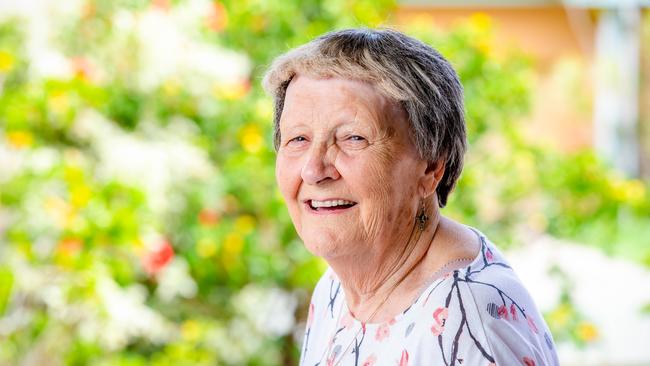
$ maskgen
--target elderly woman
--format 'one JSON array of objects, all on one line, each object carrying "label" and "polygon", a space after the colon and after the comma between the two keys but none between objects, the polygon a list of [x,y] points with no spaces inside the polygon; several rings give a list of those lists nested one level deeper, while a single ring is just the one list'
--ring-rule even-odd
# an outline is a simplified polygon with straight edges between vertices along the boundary
[{"label": "elderly woman", "polygon": [[310,252],[325,259],[329,267],[312,294],[300,365],[558,365],[552,337],[530,296],[496,247],[480,232],[440,215],[461,172],[466,145],[462,88],[454,69],[437,51],[419,41],[393,30],[351,29],[326,34],[277,58],[264,78],[264,87],[275,99],[275,144],[277,151],[276,177],[296,230]]}]

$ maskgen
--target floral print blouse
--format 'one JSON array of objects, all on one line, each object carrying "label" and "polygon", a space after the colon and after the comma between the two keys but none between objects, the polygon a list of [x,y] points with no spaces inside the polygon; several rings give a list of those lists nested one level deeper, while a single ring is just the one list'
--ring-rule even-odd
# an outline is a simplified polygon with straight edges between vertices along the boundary
[{"label": "floral print blouse", "polygon": [[382,323],[362,323],[354,318],[347,307],[343,290],[335,273],[330,269],[321,277],[312,296],[301,355],[301,366],[317,366],[352,365],[356,366],[457,365],[525,365],[559,365],[551,334],[529,294],[496,247],[476,230],[482,246],[480,252],[469,266],[449,273],[433,281],[419,296],[411,306],[389,321]]}]

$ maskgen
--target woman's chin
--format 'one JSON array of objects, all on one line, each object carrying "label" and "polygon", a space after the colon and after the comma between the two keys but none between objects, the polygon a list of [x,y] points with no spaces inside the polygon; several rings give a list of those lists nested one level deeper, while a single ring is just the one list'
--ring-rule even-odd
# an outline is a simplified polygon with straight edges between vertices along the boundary
[{"label": "woman's chin", "polygon": [[315,256],[321,257],[326,260],[335,258],[343,254],[345,248],[342,244],[337,241],[313,239],[308,238],[303,240],[305,247],[309,252]]}]

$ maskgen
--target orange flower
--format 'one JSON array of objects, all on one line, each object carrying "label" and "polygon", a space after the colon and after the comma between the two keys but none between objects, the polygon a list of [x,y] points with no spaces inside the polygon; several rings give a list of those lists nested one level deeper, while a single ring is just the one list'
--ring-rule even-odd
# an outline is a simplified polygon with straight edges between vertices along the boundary
[{"label": "orange flower", "polygon": [[83,57],[72,57],[70,61],[73,71],[76,77],[80,79],[85,81],[89,81],[93,78],[95,73],[93,65],[91,64],[89,60]]},{"label": "orange flower", "polygon": [[169,0],[153,0],[152,2],[152,6],[155,8],[160,9],[164,11],[168,11],[171,7],[171,4]]},{"label": "orange flower", "polygon": [[216,211],[209,209],[205,208],[200,211],[199,216],[199,221],[201,225],[206,226],[213,226],[217,224],[218,223],[220,218],[218,213]]},{"label": "orange flower", "polygon": [[82,249],[83,243],[82,241],[76,238],[66,238],[59,242],[58,247],[58,251],[63,255],[72,255],[79,252]]},{"label": "orange flower", "polygon": [[228,15],[226,10],[224,6],[219,2],[214,2],[210,12],[207,17],[206,21],[208,28],[216,32],[223,31],[226,27],[228,23]]}]

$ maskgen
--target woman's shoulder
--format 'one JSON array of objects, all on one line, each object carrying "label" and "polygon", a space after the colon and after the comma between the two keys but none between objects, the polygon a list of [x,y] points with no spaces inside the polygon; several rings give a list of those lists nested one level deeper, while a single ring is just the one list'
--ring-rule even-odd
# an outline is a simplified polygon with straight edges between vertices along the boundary
[{"label": "woman's shoulder", "polygon": [[552,365],[558,364],[557,357],[551,334],[531,295],[501,251],[482,234],[477,232],[482,243],[479,254],[474,262],[458,275],[459,287],[464,289],[467,299],[467,311],[475,313],[475,318],[481,323],[486,341],[489,345],[497,364],[508,364],[515,361],[523,364]]},{"label": "woman's shoulder", "polygon": [[521,364],[552,365],[558,364],[551,335],[531,296],[501,252],[482,234],[476,231],[481,243],[479,253],[472,263],[466,267],[452,272],[432,287],[424,302],[427,313],[432,313],[432,331],[443,339],[443,345],[448,344],[450,351],[454,348],[464,349],[465,361],[473,365],[480,360],[504,364]]}]

